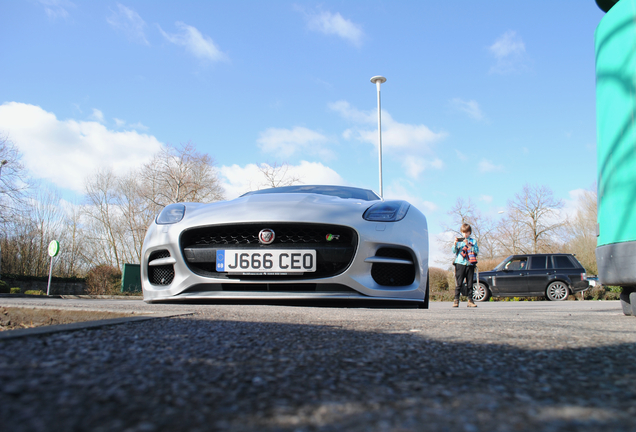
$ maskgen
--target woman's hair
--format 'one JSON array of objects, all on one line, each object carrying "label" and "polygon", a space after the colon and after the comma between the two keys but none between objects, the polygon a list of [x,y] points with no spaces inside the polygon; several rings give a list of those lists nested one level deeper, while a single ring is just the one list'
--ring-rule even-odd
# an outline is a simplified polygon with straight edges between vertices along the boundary
[{"label": "woman's hair", "polygon": [[472,234],[472,229],[470,225],[466,223],[463,223],[461,227],[461,232],[463,233],[467,232]]}]

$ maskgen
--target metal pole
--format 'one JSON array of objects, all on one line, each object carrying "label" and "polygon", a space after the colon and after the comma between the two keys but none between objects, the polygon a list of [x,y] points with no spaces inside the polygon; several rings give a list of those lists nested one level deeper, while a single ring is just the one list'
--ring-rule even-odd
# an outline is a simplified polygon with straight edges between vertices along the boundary
[{"label": "metal pole", "polygon": [[52,256],[51,255],[50,269],[48,281],[47,290],[47,297],[49,294],[50,288],[52,276],[52,272],[53,262],[54,257]]},{"label": "metal pole", "polygon": [[371,78],[371,82],[376,84],[377,92],[377,99],[378,121],[378,137],[379,159],[379,194],[383,199],[383,189],[382,166],[382,150],[381,127],[381,96],[380,87],[382,83],[386,82],[386,78],[382,76],[375,76]]}]

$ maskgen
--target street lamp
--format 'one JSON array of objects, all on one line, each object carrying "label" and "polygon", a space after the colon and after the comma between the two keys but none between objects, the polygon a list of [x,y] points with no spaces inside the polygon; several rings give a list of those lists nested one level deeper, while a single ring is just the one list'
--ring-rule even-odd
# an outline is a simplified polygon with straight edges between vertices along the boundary
[{"label": "street lamp", "polygon": [[0,177],[1,175],[2,167],[8,163],[8,160],[5,159],[0,162]]},{"label": "street lamp", "polygon": [[381,128],[381,106],[380,87],[382,83],[386,82],[386,78],[382,76],[373,76],[370,81],[376,85],[377,91],[378,127],[378,135],[379,157],[379,192],[381,197],[383,198],[383,191],[382,168],[382,151]]}]

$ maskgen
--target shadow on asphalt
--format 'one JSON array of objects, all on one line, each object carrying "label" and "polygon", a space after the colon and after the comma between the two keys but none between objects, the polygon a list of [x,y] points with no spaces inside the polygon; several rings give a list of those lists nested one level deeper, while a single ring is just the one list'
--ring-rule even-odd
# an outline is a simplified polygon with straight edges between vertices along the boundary
[{"label": "shadow on asphalt", "polygon": [[486,345],[437,341],[415,333],[381,333],[346,330],[332,326],[242,322],[189,318],[179,318],[11,341],[0,342],[0,416],[7,431],[66,430],[195,430],[314,431],[527,430],[576,431],[635,430],[636,376],[624,363],[636,357],[636,344],[621,344],[596,348],[549,350],[522,349],[505,345]]}]

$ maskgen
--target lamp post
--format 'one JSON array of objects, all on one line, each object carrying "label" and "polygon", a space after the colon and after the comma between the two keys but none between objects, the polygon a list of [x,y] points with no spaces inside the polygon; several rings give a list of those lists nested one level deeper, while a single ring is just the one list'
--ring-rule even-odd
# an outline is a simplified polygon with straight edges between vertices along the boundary
[{"label": "lamp post", "polygon": [[383,190],[382,167],[382,150],[381,127],[381,106],[380,87],[382,83],[386,82],[386,78],[382,76],[373,76],[370,81],[376,85],[377,91],[377,99],[378,121],[378,136],[379,158],[379,192],[381,197],[383,198]]}]

